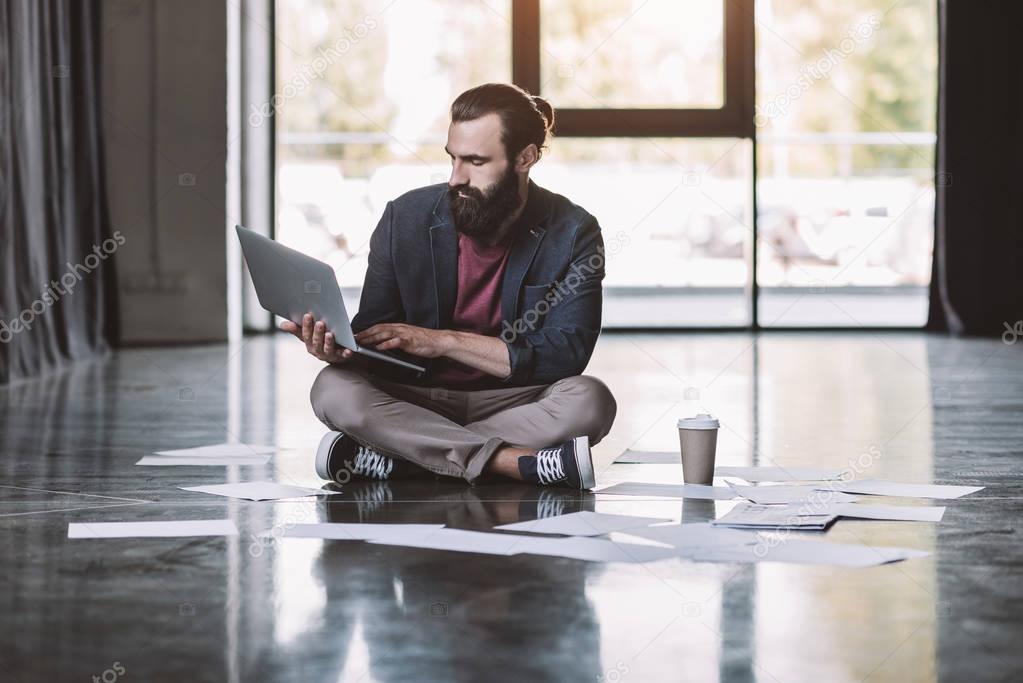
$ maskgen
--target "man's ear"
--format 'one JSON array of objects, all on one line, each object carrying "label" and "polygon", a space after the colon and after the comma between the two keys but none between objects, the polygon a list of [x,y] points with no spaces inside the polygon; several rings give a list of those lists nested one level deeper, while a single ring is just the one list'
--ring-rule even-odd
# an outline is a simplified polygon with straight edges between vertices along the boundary
[{"label": "man's ear", "polygon": [[535,143],[531,143],[516,156],[515,171],[520,173],[528,171],[534,165],[539,161],[540,157],[539,151]]}]

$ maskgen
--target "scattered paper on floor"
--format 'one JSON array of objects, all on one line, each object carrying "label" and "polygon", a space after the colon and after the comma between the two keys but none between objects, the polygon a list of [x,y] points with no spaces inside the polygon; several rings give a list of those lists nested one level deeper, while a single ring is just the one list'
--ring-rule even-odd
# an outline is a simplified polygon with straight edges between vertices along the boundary
[{"label": "scattered paper on floor", "polygon": [[141,522],[115,522],[71,523],[68,528],[68,539],[99,538],[160,537],[223,536],[238,536],[238,531],[234,521],[219,519],[214,520],[147,521]]},{"label": "scattered paper on floor", "polygon": [[189,448],[157,451],[155,455],[168,456],[186,456],[199,457],[203,456],[218,457],[229,457],[263,455],[270,455],[282,449],[275,446],[243,443],[222,443]]},{"label": "scattered paper on floor", "polygon": [[680,465],[681,461],[679,451],[670,451],[666,452],[660,451],[641,451],[628,449],[615,458],[614,463],[631,464],[673,464]]},{"label": "scattered paper on floor", "polygon": [[833,543],[826,541],[795,539],[772,539],[761,544],[740,546],[718,546],[701,548],[690,555],[691,559],[698,561],[751,563],[756,562],[775,562],[852,567],[865,567],[928,556],[928,552],[914,549]]},{"label": "scattered paper on floor", "polygon": [[635,496],[676,498],[688,498],[712,500],[731,500],[737,496],[729,487],[722,487],[694,484],[671,484],[636,482],[622,482],[595,491],[593,493]]},{"label": "scattered paper on floor", "polygon": [[352,523],[299,523],[301,524],[285,525],[277,529],[270,529],[256,535],[260,537],[312,538],[338,540],[366,540],[378,538],[416,538],[441,528],[444,524]]},{"label": "scattered paper on floor", "polygon": [[843,492],[856,494],[945,499],[955,499],[979,491],[986,487],[980,486],[942,485],[932,484],[914,484],[877,480],[861,480],[855,481],[829,484],[827,488]]},{"label": "scattered paper on floor", "polygon": [[178,487],[183,490],[258,501],[283,499],[309,496],[314,495],[337,495],[341,492],[313,488],[285,485],[270,481],[257,481],[253,482],[230,483],[189,487]]},{"label": "scattered paper on floor", "polygon": [[568,535],[575,536],[596,536],[627,529],[672,521],[670,519],[601,513],[589,511],[581,511],[550,517],[497,526],[494,528],[510,531]]},{"label": "scattered paper on floor", "polygon": [[749,467],[719,466],[715,468],[715,476],[731,476],[740,478],[748,482],[793,481],[816,481],[837,480],[841,478],[842,470],[795,466],[771,466]]},{"label": "scattered paper on floor", "polygon": [[769,504],[796,503],[808,500],[819,502],[853,502],[857,498],[846,493],[815,487],[811,485],[801,485],[751,486],[731,485],[732,489],[739,495],[757,504]]},{"label": "scattered paper on floor", "polygon": [[167,456],[153,455],[143,457],[134,464],[142,466],[228,466],[251,465],[265,465],[269,460],[269,455],[236,456],[225,457],[213,456]]}]

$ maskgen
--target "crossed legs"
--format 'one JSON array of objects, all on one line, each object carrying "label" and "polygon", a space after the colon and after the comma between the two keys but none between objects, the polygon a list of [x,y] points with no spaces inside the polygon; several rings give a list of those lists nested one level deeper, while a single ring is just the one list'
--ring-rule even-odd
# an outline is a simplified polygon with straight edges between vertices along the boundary
[{"label": "crossed legs", "polygon": [[409,461],[434,473],[476,481],[484,471],[518,477],[517,456],[560,443],[572,437],[585,435],[595,444],[609,432],[616,413],[616,403],[609,389],[599,379],[584,375],[566,378],[549,385],[477,391],[463,391],[421,387],[380,380],[361,368],[329,365],[317,376],[310,393],[314,413],[330,429],[341,431],[383,454]]}]

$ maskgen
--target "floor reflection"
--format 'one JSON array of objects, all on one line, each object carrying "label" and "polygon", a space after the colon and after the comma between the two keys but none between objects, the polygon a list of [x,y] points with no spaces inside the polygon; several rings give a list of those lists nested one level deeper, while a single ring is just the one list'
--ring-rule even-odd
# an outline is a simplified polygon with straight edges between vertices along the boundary
[{"label": "floor reflection", "polygon": [[[644,565],[605,565],[537,556],[502,557],[290,538],[263,549],[256,541],[257,532],[298,521],[433,522],[470,530],[583,509],[700,522],[725,512],[728,502],[616,499],[503,484],[472,487],[447,480],[347,485],[336,501],[264,503],[198,498],[177,487],[260,478],[317,486],[308,455],[323,430],[308,408],[308,386],[319,365],[286,339],[252,338],[237,348],[139,349],[0,391],[0,567],[10,589],[0,592],[0,659],[25,680],[86,680],[120,660],[137,680],[698,680],[1010,679],[1023,663],[1013,639],[1021,621],[1011,607],[1023,599],[1016,569],[1023,564],[1023,546],[1011,542],[1023,505],[1023,475],[1016,456],[1023,431],[1023,349],[993,342],[910,335],[609,335],[602,339],[590,371],[606,379],[619,398],[620,416],[611,437],[596,448],[600,483],[626,479],[680,483],[679,467],[610,465],[621,449],[677,449],[675,421],[683,412],[712,411],[728,425],[719,442],[719,463],[733,465],[781,463],[839,467],[872,452],[864,478],[989,485],[974,498],[952,501],[942,523],[841,522],[823,536],[832,541],[929,549],[931,558],[860,570],[775,564],[715,565],[671,560]],[[176,519],[233,518],[242,533],[237,539],[156,539],[69,543],[68,522]],[[155,448],[236,439],[287,446],[266,468],[135,468],[137,457]]]},{"label": "floor reflection", "polygon": [[[502,677],[547,680],[551,671],[573,671],[585,680],[598,680],[600,669],[600,632],[585,586],[603,570],[599,564],[552,561],[548,558],[481,556],[365,544],[284,538],[272,545],[275,577],[273,598],[275,647],[280,651],[266,672],[273,678],[295,675],[297,665],[304,673],[339,680],[405,681],[418,670],[430,671],[431,680],[474,681],[490,679],[498,671]],[[593,508],[593,498],[517,485],[471,486],[441,481],[409,483],[358,482],[345,486],[345,502],[322,502],[318,507],[322,522],[439,523],[456,528],[489,530],[496,525]],[[316,662],[316,671],[304,667],[306,662]]]}]

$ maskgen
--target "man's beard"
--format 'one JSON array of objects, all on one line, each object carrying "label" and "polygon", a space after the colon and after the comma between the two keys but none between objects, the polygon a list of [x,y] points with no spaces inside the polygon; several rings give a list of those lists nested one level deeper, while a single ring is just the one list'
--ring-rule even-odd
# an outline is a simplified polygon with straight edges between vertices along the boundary
[{"label": "man's beard", "polygon": [[[497,234],[503,222],[519,208],[521,200],[518,190],[518,176],[510,166],[506,173],[485,193],[467,184],[448,188],[448,199],[456,231],[484,242],[494,243],[504,236]],[[459,191],[467,196],[459,196]]]}]

